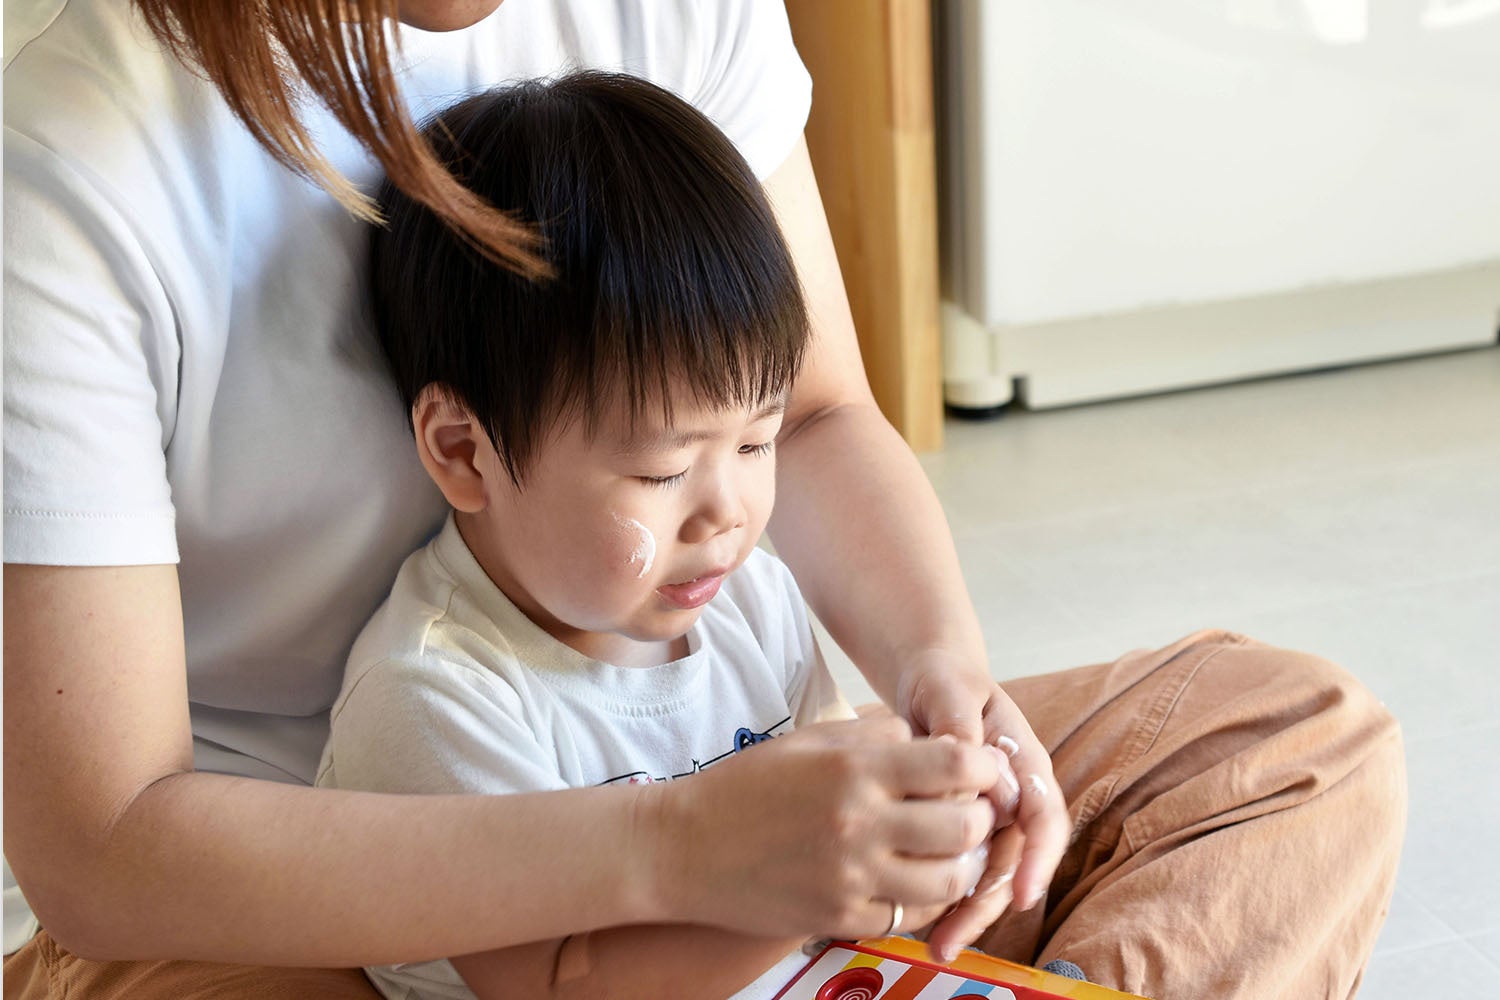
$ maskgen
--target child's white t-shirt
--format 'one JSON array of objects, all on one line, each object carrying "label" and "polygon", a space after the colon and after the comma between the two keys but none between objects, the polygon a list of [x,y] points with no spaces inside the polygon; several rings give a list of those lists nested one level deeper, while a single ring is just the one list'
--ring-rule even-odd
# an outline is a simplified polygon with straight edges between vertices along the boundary
[{"label": "child's white t-shirt", "polygon": [[[4,560],[65,566],[179,563],[196,764],[200,769],[303,782],[311,781],[350,644],[384,595],[402,560],[437,531],[446,508],[417,461],[404,414],[372,342],[362,286],[367,231],[321,190],[278,165],[231,114],[212,86],[161,51],[128,0],[7,0],[5,8]],[[652,80],[695,104],[727,133],[762,178],[786,159],[800,135],[810,102],[810,81],[795,52],[781,0],[509,0],[473,28],[446,34],[402,29],[401,85],[419,117],[494,83],[582,68],[623,70]],[[336,167],[369,189],[378,168],[323,110],[310,108],[307,117]]]},{"label": "child's white t-shirt", "polygon": [[[763,741],[815,720],[853,717],[820,656],[801,597],[786,566],[759,549],[729,577],[688,635],[689,653],[678,661],[655,667],[620,667],[593,660],[559,642],[526,618],[484,573],[451,520],[435,540],[404,563],[390,596],[355,642],[318,774],[319,786],[400,793],[508,793],[687,778]],[[370,970],[373,978],[388,998],[472,998],[450,964],[445,961]],[[740,1000],[772,996],[805,961],[799,954],[765,975]]]}]

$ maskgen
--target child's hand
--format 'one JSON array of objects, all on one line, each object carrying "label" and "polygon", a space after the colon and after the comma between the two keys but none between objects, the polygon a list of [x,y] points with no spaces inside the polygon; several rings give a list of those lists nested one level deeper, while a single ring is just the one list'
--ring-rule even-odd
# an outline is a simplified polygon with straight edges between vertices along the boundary
[{"label": "child's hand", "polygon": [[[946,654],[935,653],[920,662],[914,662],[902,676],[898,691],[898,707],[918,730],[998,747],[1008,759],[1018,795],[1008,813],[1015,818],[991,840],[989,864],[975,892],[935,925],[928,941],[941,957],[974,940],[1013,903],[1024,910],[1040,902],[1068,843],[1071,825],[1062,793],[1052,773],[1050,758],[1011,699],[995,681]],[[997,786],[995,794],[997,813],[1011,790]]]},{"label": "child's hand", "polygon": [[[931,917],[924,925],[912,924],[909,932],[919,939],[929,942],[945,961],[951,958],[958,948],[969,943],[991,923],[1011,901],[1010,884],[1019,853],[1020,837],[1014,826],[1020,799],[1019,786],[1006,753],[990,743],[989,748],[1000,764],[1000,780],[983,795],[992,803],[995,811],[994,832],[985,842],[959,856],[958,860],[965,866],[962,882],[966,889],[964,898]],[[960,922],[944,922],[943,918],[959,913],[962,906],[968,917]],[[939,924],[943,922],[944,930],[935,943],[930,936]],[[953,735],[943,735],[939,740],[954,741]],[[990,860],[998,854],[997,862],[992,865]],[[972,931],[964,929],[972,924]]]},{"label": "child's hand", "polygon": [[1020,860],[1023,838],[1017,825],[1010,824],[995,832],[989,844],[987,864],[972,892],[933,924],[925,939],[940,961],[950,961],[961,949],[974,941],[999,918],[1014,901],[1014,874]]}]

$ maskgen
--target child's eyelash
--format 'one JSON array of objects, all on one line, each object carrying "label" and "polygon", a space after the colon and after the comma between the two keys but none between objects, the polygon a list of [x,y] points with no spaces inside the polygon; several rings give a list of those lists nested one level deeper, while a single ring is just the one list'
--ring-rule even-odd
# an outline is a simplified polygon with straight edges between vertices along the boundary
[{"label": "child's eyelash", "polygon": [[[684,470],[676,474],[667,476],[644,476],[638,477],[642,482],[654,487],[669,487],[677,485],[685,479],[688,470]],[[742,445],[739,449],[739,454],[749,456],[759,456],[767,454],[773,450],[775,440],[769,440],[763,443]]]}]

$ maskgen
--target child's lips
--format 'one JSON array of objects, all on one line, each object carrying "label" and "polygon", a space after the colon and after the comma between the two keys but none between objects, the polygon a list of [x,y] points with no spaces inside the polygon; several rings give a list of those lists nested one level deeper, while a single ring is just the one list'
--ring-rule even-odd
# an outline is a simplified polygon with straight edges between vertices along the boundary
[{"label": "child's lips", "polygon": [[657,591],[668,603],[684,610],[696,609],[708,603],[717,593],[727,573],[723,570],[717,570],[686,582],[663,585]]}]

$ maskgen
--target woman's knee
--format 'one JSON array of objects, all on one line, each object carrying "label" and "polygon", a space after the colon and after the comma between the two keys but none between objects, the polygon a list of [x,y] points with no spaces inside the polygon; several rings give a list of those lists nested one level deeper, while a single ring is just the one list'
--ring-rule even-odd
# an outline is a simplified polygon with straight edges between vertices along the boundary
[{"label": "woman's knee", "polygon": [[1345,781],[1353,784],[1348,790],[1364,801],[1373,821],[1404,827],[1406,794],[1404,757],[1399,722],[1380,699],[1348,669],[1320,655],[1268,645],[1234,632],[1201,633],[1203,643],[1216,649],[1199,673],[1208,701],[1241,701],[1239,708],[1230,710],[1229,724],[1249,726],[1273,756],[1321,789]]}]

